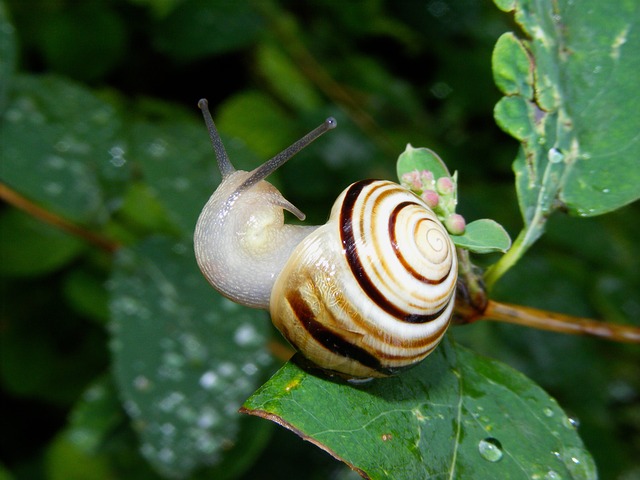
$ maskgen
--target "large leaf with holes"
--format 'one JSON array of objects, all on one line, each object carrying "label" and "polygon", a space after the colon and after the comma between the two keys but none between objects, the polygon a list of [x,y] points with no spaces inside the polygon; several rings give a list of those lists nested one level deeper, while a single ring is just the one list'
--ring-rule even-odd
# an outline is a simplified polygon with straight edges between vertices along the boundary
[{"label": "large leaf with holes", "polygon": [[[243,308],[217,295],[204,280],[195,263],[194,255],[190,245],[159,237],[150,239],[131,249],[124,249],[118,253],[114,273],[111,280],[112,348],[116,381],[126,409],[142,441],[141,452],[156,469],[166,475],[184,477],[197,467],[218,464],[240,434],[240,417],[237,411],[242,402],[259,384],[271,361],[265,346],[270,324],[263,312]],[[250,449],[253,441],[262,441],[264,435],[245,435],[243,449]]]},{"label": "large leaf with holes", "polygon": [[621,0],[606,2],[595,0],[553,2],[532,0],[495,0],[505,11],[513,11],[526,39],[521,39],[510,33],[503,35],[494,49],[493,67],[496,83],[506,96],[497,104],[495,113],[498,124],[521,142],[522,147],[514,165],[521,211],[527,224],[543,221],[554,209],[562,207],[579,216],[597,215],[616,209],[640,197],[640,85],[637,78],[640,67],[640,3],[634,0]]},{"label": "large leaf with holes", "polygon": [[368,478],[378,479],[457,478],[594,478],[596,474],[593,460],[584,448],[572,421],[542,389],[518,372],[500,363],[480,356],[445,339],[432,355],[417,367],[395,378],[374,380],[368,383],[354,385],[309,374],[294,363],[287,364],[245,403],[243,411],[270,419],[290,429],[345,462]]}]

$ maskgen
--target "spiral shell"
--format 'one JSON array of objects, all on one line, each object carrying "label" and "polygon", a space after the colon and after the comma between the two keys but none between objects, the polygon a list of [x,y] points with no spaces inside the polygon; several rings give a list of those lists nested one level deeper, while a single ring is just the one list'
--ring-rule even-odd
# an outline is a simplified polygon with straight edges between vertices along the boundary
[{"label": "spiral shell", "polygon": [[378,377],[390,375],[421,361],[436,347],[448,327],[453,308],[457,275],[457,259],[454,245],[446,231],[431,209],[418,197],[400,185],[387,181],[364,180],[351,185],[336,199],[329,221],[305,238],[296,248],[276,280],[270,299],[270,311],[273,322],[292,345],[311,361],[325,369],[350,377]]}]

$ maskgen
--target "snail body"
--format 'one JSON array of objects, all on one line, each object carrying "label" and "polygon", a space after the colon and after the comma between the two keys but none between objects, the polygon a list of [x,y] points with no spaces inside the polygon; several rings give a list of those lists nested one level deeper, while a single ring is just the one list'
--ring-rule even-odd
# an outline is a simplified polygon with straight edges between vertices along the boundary
[{"label": "snail body", "polygon": [[455,247],[446,230],[431,209],[411,191],[393,182],[378,180],[362,180],[347,187],[336,200],[326,225],[312,227],[284,225],[283,211],[287,210],[304,220],[304,215],[263,179],[304,146],[335,125],[333,118],[253,172],[236,171],[230,164],[206,107],[202,100],[200,106],[205,115],[223,179],[200,215],[194,236],[196,258],[205,277],[222,294],[241,304],[269,310],[273,323],[294,347],[318,367],[351,378],[384,377],[417,364],[436,347],[448,327],[454,304],[457,268]]}]

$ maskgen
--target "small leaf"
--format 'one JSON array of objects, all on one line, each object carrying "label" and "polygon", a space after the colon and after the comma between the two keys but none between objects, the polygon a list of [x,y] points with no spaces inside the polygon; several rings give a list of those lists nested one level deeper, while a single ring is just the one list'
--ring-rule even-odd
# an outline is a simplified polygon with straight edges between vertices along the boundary
[{"label": "small leaf", "polygon": [[433,173],[435,179],[442,177],[451,177],[447,167],[440,157],[434,152],[427,148],[415,148],[407,144],[405,151],[399,156],[396,167],[398,178],[401,179],[404,174],[417,170],[419,171],[428,170]]},{"label": "small leaf", "polygon": [[509,32],[502,35],[498,40],[494,48],[493,55],[493,65],[494,77],[496,84],[502,92],[508,95],[513,95],[517,94],[530,100],[533,95],[533,78],[528,55],[522,43],[517,39],[513,33]]},{"label": "small leaf", "polygon": [[465,232],[461,235],[450,235],[456,246],[461,247],[475,253],[483,254],[494,252],[505,252],[511,247],[511,241],[509,236],[505,229],[498,223],[490,219],[480,219],[472,222],[466,225]]},{"label": "small leaf", "polygon": [[293,363],[287,364],[246,401],[242,411],[272,420],[290,429],[349,465],[368,479],[461,478],[564,478],[596,478],[594,463],[569,419],[552,398],[533,382],[505,365],[478,355],[445,339],[434,353],[417,367],[397,377],[354,385],[310,375]]},{"label": "small leaf", "polygon": [[111,280],[112,348],[116,381],[126,409],[142,442],[141,453],[163,475],[185,477],[196,468],[219,463],[224,458],[225,450],[238,439],[240,425],[237,410],[241,403],[258,385],[263,372],[269,368],[272,360],[265,347],[270,325],[263,312],[242,307],[222,298],[206,282],[198,269],[190,243],[176,242],[156,236],[131,249],[123,249],[118,252],[114,274]]}]

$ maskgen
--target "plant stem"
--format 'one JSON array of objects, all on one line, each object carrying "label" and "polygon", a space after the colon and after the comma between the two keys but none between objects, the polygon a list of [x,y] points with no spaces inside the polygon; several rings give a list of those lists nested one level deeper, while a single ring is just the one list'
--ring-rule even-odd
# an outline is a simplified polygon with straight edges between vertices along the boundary
[{"label": "plant stem", "polygon": [[536,213],[530,224],[521,231],[509,250],[493,265],[487,269],[484,275],[484,280],[488,291],[490,291],[495,284],[524,254],[543,233],[547,217],[543,214],[541,209],[537,209]]},{"label": "plant stem", "polygon": [[73,235],[83,239],[89,243],[102,249],[109,253],[115,252],[120,246],[117,242],[107,239],[69,221],[37,205],[28,199],[2,183],[0,183],[0,198],[13,206],[42,221]]},{"label": "plant stem", "polygon": [[518,305],[513,305],[489,300],[486,310],[475,320],[489,320],[510,323],[550,331],[579,335],[587,335],[619,342],[640,344],[640,327],[628,325],[612,324],[590,319],[561,314]]}]

